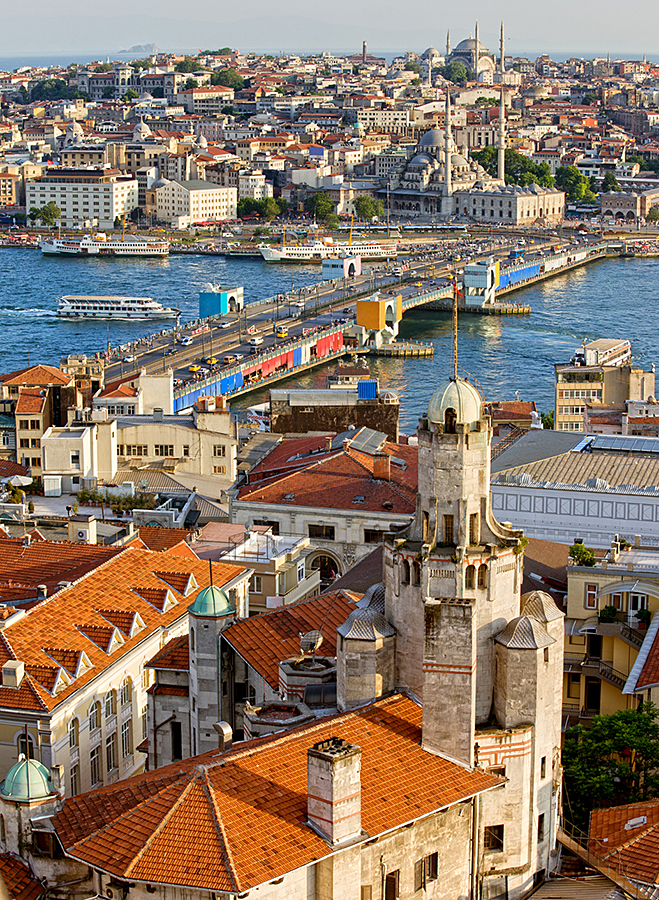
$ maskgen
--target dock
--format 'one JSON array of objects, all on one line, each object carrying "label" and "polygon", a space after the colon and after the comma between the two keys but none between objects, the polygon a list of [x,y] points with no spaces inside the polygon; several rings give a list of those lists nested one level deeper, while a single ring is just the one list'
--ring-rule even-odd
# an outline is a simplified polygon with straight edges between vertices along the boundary
[{"label": "dock", "polygon": [[429,343],[425,343],[406,341],[408,342],[397,342],[379,347],[369,347],[369,345],[359,350],[367,355],[381,357],[394,357],[411,358],[432,357],[434,354],[434,346]]}]

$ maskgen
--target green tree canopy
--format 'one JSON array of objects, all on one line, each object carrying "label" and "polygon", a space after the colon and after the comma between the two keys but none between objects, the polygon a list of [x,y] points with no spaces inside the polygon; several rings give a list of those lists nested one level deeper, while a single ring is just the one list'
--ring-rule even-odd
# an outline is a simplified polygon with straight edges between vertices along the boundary
[{"label": "green tree canopy", "polygon": [[104,73],[109,72],[113,70],[113,65],[108,62],[97,65],[94,70],[97,73]]},{"label": "green tree canopy", "polygon": [[579,566],[593,567],[595,563],[595,555],[593,550],[587,547],[582,543],[575,543],[570,547],[569,552],[570,558],[574,559]]},{"label": "green tree canopy", "polygon": [[245,79],[241,76],[233,69],[224,69],[218,72],[214,72],[211,76],[211,85],[222,85],[237,90],[241,90],[245,85]]},{"label": "green tree canopy", "polygon": [[591,810],[597,807],[613,806],[656,798],[659,794],[659,710],[648,701],[638,710],[624,710],[608,715],[596,715],[588,727],[579,724],[569,729],[565,736],[562,755],[565,795],[564,810],[567,818],[581,830],[586,831]]},{"label": "green tree canopy", "polygon": [[103,88],[102,95],[102,99],[114,99],[116,91],[114,87],[108,85]]},{"label": "green tree canopy", "polygon": [[230,56],[232,52],[232,48],[228,47],[226,47],[216,50],[204,50],[202,55]]},{"label": "green tree canopy", "polygon": [[447,80],[453,83],[460,84],[466,83],[470,77],[470,71],[460,62],[454,61],[447,65],[438,69],[439,74]]},{"label": "green tree canopy", "polygon": [[584,96],[583,101],[583,105],[591,105],[598,102],[598,98],[596,94],[589,92]]},{"label": "green tree canopy", "polygon": [[48,226],[53,225],[61,218],[61,209],[52,201],[51,201],[38,211],[38,217],[44,225]]},{"label": "green tree canopy", "polygon": [[[511,149],[506,149],[504,162],[506,183],[515,184],[526,186],[536,183],[545,187],[551,187],[554,183],[550,168],[547,163],[535,163],[526,156]],[[479,162],[493,178],[497,176],[498,168],[498,149],[492,145],[479,151],[472,151],[471,156]]]},{"label": "green tree canopy", "polygon": [[128,89],[123,96],[122,99],[128,101],[139,98],[138,92],[133,89]]},{"label": "green tree canopy", "polygon": [[567,201],[571,203],[597,203],[597,198],[591,189],[589,179],[581,173],[576,166],[569,166],[565,167],[561,167],[557,170],[555,178],[555,186],[565,192]]},{"label": "green tree canopy", "polygon": [[199,83],[197,79],[190,77],[186,79],[185,86],[185,90],[190,90],[194,88],[198,87]]},{"label": "green tree canopy", "polygon": [[282,198],[274,198],[268,197],[261,200],[257,200],[249,198],[243,198],[238,202],[237,211],[239,217],[255,213],[265,219],[270,220],[287,211],[290,203]]},{"label": "green tree canopy", "polygon": [[422,66],[415,62],[409,62],[405,63],[404,70],[413,72],[416,74],[420,74],[422,71]]},{"label": "green tree canopy", "polygon": [[32,101],[86,98],[87,95],[68,85],[63,79],[48,79],[39,82],[33,87],[30,93],[30,97]]},{"label": "green tree canopy", "polygon": [[659,207],[654,206],[647,212],[646,220],[650,222],[656,222],[659,218]]},{"label": "green tree canopy", "polygon": [[327,192],[321,191],[307,198],[305,202],[305,208],[308,213],[313,216],[319,221],[324,222],[330,216],[335,214],[335,204],[331,199]]},{"label": "green tree canopy", "polygon": [[608,192],[613,191],[620,192],[622,189],[614,173],[609,171],[605,175],[602,184],[602,192]]},{"label": "green tree canopy", "polygon": [[382,217],[384,214],[384,205],[382,201],[368,196],[360,196],[355,199],[354,204],[355,211],[359,218],[370,220],[376,217]]},{"label": "green tree canopy", "polygon": [[541,419],[544,429],[553,430],[555,422],[554,421],[555,417],[554,410],[550,410],[549,412],[541,412]]},{"label": "green tree canopy", "polygon": [[176,63],[175,67],[175,71],[183,73],[190,73],[198,71],[202,68],[198,60],[191,56],[186,55],[183,60]]}]

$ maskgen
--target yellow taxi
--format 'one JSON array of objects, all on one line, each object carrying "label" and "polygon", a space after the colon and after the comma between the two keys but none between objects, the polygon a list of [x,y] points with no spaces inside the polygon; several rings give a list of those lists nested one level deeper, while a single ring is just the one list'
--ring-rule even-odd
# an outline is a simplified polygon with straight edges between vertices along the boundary
[{"label": "yellow taxi", "polygon": [[283,326],[279,326],[277,329],[276,335],[279,339],[288,337],[288,330],[287,328]]},{"label": "yellow taxi", "polygon": [[193,364],[188,367],[188,371],[192,373],[195,373],[200,371],[201,370],[201,366],[197,364]]},{"label": "yellow taxi", "polygon": [[218,363],[218,359],[214,357],[210,357],[205,359],[206,366],[207,365],[215,365]]},{"label": "yellow taxi", "polygon": [[237,360],[237,356],[232,354],[225,356],[223,360],[224,365],[229,365],[234,364]]},{"label": "yellow taxi", "polygon": [[421,281],[416,281],[418,282],[414,282],[414,286],[420,288],[423,286]]}]

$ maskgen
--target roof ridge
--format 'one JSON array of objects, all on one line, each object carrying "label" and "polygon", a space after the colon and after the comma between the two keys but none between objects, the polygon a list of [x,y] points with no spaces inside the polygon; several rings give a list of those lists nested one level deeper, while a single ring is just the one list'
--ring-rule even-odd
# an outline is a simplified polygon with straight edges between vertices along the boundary
[{"label": "roof ridge", "polygon": [[[602,859],[607,859],[612,855],[616,853],[620,853],[622,850],[631,849],[635,843],[643,839],[656,830],[659,829],[659,823],[653,823],[645,828],[640,832],[621,844],[611,849],[610,853],[606,854]],[[659,869],[659,860],[655,867]]]},{"label": "roof ridge", "polygon": [[224,826],[217,803],[216,798],[215,791],[211,789],[210,781],[208,775],[208,765],[202,764],[200,768],[203,779],[203,790],[207,794],[213,815],[213,819],[223,851],[226,860],[225,865],[232,883],[233,889],[240,894],[242,890],[234,865],[233,858]]},{"label": "roof ridge", "polygon": [[[289,604],[284,605],[271,609],[267,609],[259,613],[255,616],[248,616],[238,619],[230,625],[228,630],[235,625],[249,621],[257,621],[272,615],[279,614],[283,611],[293,609],[305,604],[322,599],[329,598],[330,593],[342,593],[344,596],[350,592],[348,589],[340,588],[335,591],[328,592],[304,598]],[[349,596],[348,600],[353,600]]]}]

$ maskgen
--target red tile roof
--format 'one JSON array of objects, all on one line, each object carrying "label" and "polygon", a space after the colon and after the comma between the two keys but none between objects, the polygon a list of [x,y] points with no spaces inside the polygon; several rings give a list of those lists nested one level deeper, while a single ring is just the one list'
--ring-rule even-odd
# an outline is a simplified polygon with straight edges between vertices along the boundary
[{"label": "red tile roof", "polygon": [[331,851],[327,844],[307,823],[307,751],[312,745],[334,736],[361,747],[362,827],[370,838],[497,786],[503,780],[479,770],[470,770],[421,749],[421,708],[407,696],[396,695],[359,710],[319,720],[286,733],[237,744],[227,753],[212,752],[69,799],[52,821],[68,855],[123,879],[186,886],[215,891],[242,892],[327,856]]},{"label": "red tile roof", "polygon": [[0,875],[6,886],[9,897],[13,900],[36,900],[44,893],[45,887],[32,873],[25,861],[8,853],[0,853]]},{"label": "red tile roof", "polygon": [[642,668],[635,685],[635,690],[639,691],[659,684],[659,630],[655,635]]},{"label": "red tile roof", "polygon": [[266,680],[273,690],[278,691],[280,661],[298,655],[300,648],[300,635],[312,630],[321,630],[323,635],[322,654],[328,656],[336,656],[336,629],[354,609],[359,596],[349,591],[329,591],[327,593],[236,622],[223,632],[223,636],[239,655]]},{"label": "red tile roof", "polygon": [[174,638],[166,643],[164,647],[144,665],[152,668],[165,669],[180,671],[185,671],[189,670],[189,639],[187,634]]},{"label": "red tile roof", "polygon": [[181,529],[151,526],[139,526],[139,537],[147,548],[154,551],[161,551],[166,550],[186,541],[187,536],[195,532]]},{"label": "red tile roof", "polygon": [[18,474],[27,476],[28,472],[28,468],[12,461],[0,459],[0,478],[3,478]]},{"label": "red tile roof", "polygon": [[73,381],[73,377],[65,374],[59,369],[53,366],[45,365],[38,365],[14,371],[0,376],[0,382],[6,385],[21,385],[46,386],[50,384],[59,385],[70,385]]},{"label": "red tile roof", "polygon": [[138,390],[132,386],[127,382],[114,382],[107,385],[98,396],[102,398],[111,397],[120,397],[133,398],[137,396]]},{"label": "red tile roof", "polygon": [[[0,633],[0,665],[10,658],[24,661],[26,676],[19,690],[0,686],[0,709],[53,709],[110,665],[121,665],[121,656],[150,634],[170,626],[186,614],[186,609],[199,591],[210,583],[209,564],[196,559],[185,559],[172,554],[129,548],[78,580],[74,584],[35,606],[14,623],[8,622]],[[84,652],[91,665],[83,668],[76,679],[67,684],[53,655],[54,651],[59,655]],[[220,587],[246,571],[243,567],[222,562],[213,564],[213,582]],[[130,636],[129,617],[137,614],[143,625]],[[43,550],[44,542],[37,549]]]},{"label": "red tile roof", "polygon": [[589,848],[594,855],[603,860],[607,860],[629,879],[655,884],[659,883],[659,799],[620,806],[593,810],[590,817]]},{"label": "red tile roof", "polygon": [[37,387],[33,388],[21,388],[15,410],[16,415],[35,414],[42,412],[46,402],[46,390]]}]

